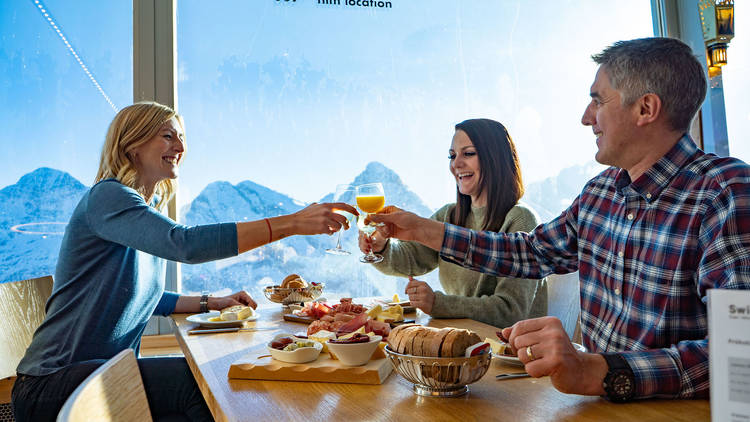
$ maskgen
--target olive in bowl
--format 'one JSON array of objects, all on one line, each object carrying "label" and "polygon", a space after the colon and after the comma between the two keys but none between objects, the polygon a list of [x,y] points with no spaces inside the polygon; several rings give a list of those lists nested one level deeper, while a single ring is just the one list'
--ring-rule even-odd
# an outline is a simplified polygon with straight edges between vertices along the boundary
[{"label": "olive in bowl", "polygon": [[290,363],[304,363],[313,361],[317,359],[322,349],[322,344],[317,342],[287,334],[279,334],[272,341],[267,344],[267,348],[272,357],[277,360]]}]

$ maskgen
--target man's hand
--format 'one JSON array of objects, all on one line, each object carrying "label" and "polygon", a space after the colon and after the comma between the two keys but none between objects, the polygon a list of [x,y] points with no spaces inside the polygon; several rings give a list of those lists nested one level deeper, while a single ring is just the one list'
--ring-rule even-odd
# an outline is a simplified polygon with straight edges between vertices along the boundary
[{"label": "man's hand", "polygon": [[561,392],[570,394],[593,395],[601,395],[605,393],[602,386],[603,380],[608,370],[608,366],[602,355],[576,351],[563,328],[559,319],[550,316],[520,321],[508,328],[502,329],[502,334],[506,337],[517,352],[519,360],[524,363],[526,371],[533,377],[550,376],[553,385]]},{"label": "man's hand", "polygon": [[253,300],[249,294],[244,291],[240,291],[231,295],[222,297],[208,297],[208,305],[209,309],[220,310],[231,306],[240,305],[249,306],[254,309],[257,307],[257,303]]},{"label": "man's hand", "polygon": [[409,298],[410,304],[420,309],[427,314],[431,314],[431,311],[434,304],[435,294],[432,288],[425,282],[417,280],[410,276],[409,278],[409,282],[406,286],[405,291]]},{"label": "man's hand", "polygon": [[384,237],[393,237],[401,240],[412,241],[416,241],[435,250],[440,250],[443,241],[444,231],[444,224],[434,220],[417,216],[417,215],[400,209],[394,206],[387,206],[378,213],[368,215],[365,221],[365,225],[371,221],[378,223],[385,223],[377,228],[378,232]]}]

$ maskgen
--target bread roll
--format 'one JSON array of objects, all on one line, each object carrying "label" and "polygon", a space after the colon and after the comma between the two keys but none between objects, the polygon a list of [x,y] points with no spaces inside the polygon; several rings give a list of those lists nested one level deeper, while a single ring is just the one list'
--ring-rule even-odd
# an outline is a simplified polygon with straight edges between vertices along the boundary
[{"label": "bread roll", "polygon": [[481,341],[478,335],[468,330],[453,328],[440,328],[426,327],[415,324],[403,324],[393,329],[388,336],[388,340],[391,350],[401,354],[431,357],[460,357],[464,356],[466,348]]},{"label": "bread roll", "polygon": [[296,274],[290,274],[282,280],[281,288],[304,288],[308,286],[308,284],[300,275]]}]

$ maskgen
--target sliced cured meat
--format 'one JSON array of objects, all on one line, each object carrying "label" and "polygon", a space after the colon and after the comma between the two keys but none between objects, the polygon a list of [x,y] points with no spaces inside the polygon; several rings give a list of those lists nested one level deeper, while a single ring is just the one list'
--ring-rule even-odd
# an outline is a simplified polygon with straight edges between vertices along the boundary
[{"label": "sliced cured meat", "polygon": [[334,321],[340,321],[347,322],[353,319],[356,315],[352,313],[336,312],[333,318]]},{"label": "sliced cured meat", "polygon": [[372,332],[376,335],[381,335],[384,339],[388,337],[391,331],[390,324],[382,322],[377,321],[369,318],[365,324],[365,332]]},{"label": "sliced cured meat", "polygon": [[338,335],[347,334],[355,331],[361,327],[364,326],[368,319],[368,315],[364,313],[359,314],[351,320],[345,323],[339,327],[336,331]]}]

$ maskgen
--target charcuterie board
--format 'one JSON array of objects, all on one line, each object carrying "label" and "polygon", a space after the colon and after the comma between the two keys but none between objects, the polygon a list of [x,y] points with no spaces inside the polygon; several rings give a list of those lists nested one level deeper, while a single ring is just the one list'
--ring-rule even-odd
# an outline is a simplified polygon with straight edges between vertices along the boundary
[{"label": "charcuterie board", "polygon": [[351,367],[343,365],[340,361],[331,359],[328,353],[322,353],[315,361],[302,364],[287,363],[276,360],[267,355],[267,351],[264,346],[260,348],[254,348],[250,353],[233,363],[229,368],[228,378],[264,380],[297,381],[367,384],[382,384],[392,371],[393,366],[386,357],[371,360],[363,366]]},{"label": "charcuterie board", "polygon": [[[315,319],[315,318],[303,316],[293,315],[295,314],[283,314],[283,319],[287,321],[304,323],[307,324],[311,324]],[[403,320],[405,321],[392,322],[389,324],[393,327],[406,323],[415,323],[414,319]]]}]

